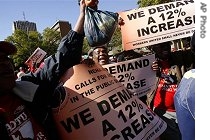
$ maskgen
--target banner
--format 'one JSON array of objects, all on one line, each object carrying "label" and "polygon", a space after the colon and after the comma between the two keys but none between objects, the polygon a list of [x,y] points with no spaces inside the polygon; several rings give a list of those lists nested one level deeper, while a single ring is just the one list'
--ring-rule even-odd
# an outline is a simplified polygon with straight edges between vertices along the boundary
[{"label": "banner", "polygon": [[61,80],[63,84],[57,90],[56,94],[60,97],[60,101],[58,102],[57,106],[53,108],[53,114],[55,122],[61,138],[61,140],[66,140],[70,139],[75,140],[118,140],[116,139],[125,140],[131,139],[134,140],[143,140],[156,139],[159,135],[163,133],[167,126],[166,123],[153,112],[150,109],[128,90],[116,79],[110,74],[100,65],[96,64],[89,68],[86,64],[79,64],[68,70]]},{"label": "banner", "polygon": [[163,42],[174,40],[186,37],[192,36],[195,29],[195,6],[193,0],[188,0],[186,1],[179,1],[161,4],[132,10],[123,12],[119,12],[120,17],[123,19],[125,24],[121,26],[122,38],[122,42],[124,50],[128,50],[147,46],[157,44]]},{"label": "banner", "polygon": [[34,64],[40,63],[43,59],[47,53],[45,51],[38,47],[33,53],[27,60],[25,63],[27,65],[32,68]]},{"label": "banner", "polygon": [[152,65],[155,60],[155,54],[151,54],[153,55],[150,55],[142,57],[135,59],[133,59],[126,61],[110,64],[105,65],[101,66],[104,68],[111,74],[128,89],[132,92],[139,97],[141,97],[154,90],[155,90],[156,80],[156,74],[151,68]]}]

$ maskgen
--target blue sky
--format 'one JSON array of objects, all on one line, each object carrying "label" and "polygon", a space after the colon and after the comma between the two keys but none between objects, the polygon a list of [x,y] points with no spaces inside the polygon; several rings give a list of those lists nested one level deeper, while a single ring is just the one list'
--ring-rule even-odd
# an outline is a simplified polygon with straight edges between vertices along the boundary
[{"label": "blue sky", "polygon": [[[52,27],[54,23],[58,20],[64,20],[69,21],[73,28],[74,26],[77,18],[79,14],[79,7],[77,1],[79,0],[0,0],[0,40],[4,40],[5,39],[12,34],[12,25],[13,21],[22,20],[24,20],[24,16],[25,14],[25,19],[30,22],[35,22],[37,27],[38,32],[42,33],[44,29],[48,27]],[[133,9],[138,7],[137,2],[139,0],[99,0],[99,10],[104,10],[109,11],[116,12]]]}]

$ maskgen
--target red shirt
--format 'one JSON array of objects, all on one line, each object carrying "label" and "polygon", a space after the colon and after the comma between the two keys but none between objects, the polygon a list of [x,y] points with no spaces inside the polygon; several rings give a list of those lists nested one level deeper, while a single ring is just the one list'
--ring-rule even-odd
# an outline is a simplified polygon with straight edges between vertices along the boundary
[{"label": "red shirt", "polygon": [[169,71],[170,66],[168,62],[167,61],[163,61],[161,62],[162,68],[161,75],[159,84],[157,89],[156,92],[154,99],[154,107],[160,109],[162,109],[168,111],[175,112],[174,99],[174,95],[177,89],[177,84],[175,84],[174,85],[173,80],[170,76]]},{"label": "red shirt", "polygon": [[13,140],[21,140],[29,138],[36,140],[47,140],[46,136],[41,126],[36,122],[35,121],[25,107],[22,101],[16,96],[12,94],[7,94],[5,95],[1,95],[0,98],[0,104],[1,112],[3,112],[6,123],[6,127],[9,134],[10,139]]}]

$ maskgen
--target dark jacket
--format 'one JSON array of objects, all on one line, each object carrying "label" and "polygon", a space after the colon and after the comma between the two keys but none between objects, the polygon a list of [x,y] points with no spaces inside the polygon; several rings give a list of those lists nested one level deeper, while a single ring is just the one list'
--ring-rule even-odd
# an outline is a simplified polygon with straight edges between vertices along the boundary
[{"label": "dark jacket", "polygon": [[[50,137],[51,140],[58,140],[58,139],[51,112],[52,96],[56,87],[58,86],[61,77],[67,70],[75,65],[79,64],[81,60],[82,50],[84,35],[79,34],[71,30],[61,41],[58,48],[56,53],[54,55],[50,56],[44,60],[44,67],[40,69],[35,73],[29,73],[21,77],[20,81],[28,81],[38,86],[34,92],[34,95],[32,95],[32,99],[31,100],[27,100],[26,103],[32,113],[32,114],[37,120],[43,124]],[[33,91],[29,93],[33,94],[33,92]],[[27,99],[22,98],[25,100]],[[20,93],[19,96],[21,96]]]}]

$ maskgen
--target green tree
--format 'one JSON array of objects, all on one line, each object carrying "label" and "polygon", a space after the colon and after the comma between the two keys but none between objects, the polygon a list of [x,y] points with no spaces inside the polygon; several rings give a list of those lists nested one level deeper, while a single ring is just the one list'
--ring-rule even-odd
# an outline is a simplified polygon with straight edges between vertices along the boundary
[{"label": "green tree", "polygon": [[122,45],[122,41],[121,32],[120,28],[116,28],[116,29],[112,37],[111,41],[110,41],[108,46],[110,51],[111,49],[113,53],[114,54],[118,53],[123,50]]},{"label": "green tree", "polygon": [[40,37],[41,35],[37,32],[30,32],[26,33],[26,32],[20,30],[16,30],[11,36],[7,37],[6,41],[10,42],[16,45],[17,49],[17,53],[16,54],[12,56],[14,63],[16,67],[23,66],[25,61],[27,60],[27,59],[33,52],[40,43]]},{"label": "green tree", "polygon": [[60,32],[54,30],[49,28],[47,28],[43,30],[42,39],[42,43],[40,48],[41,48],[45,51],[47,52],[47,56],[51,55],[55,53],[62,38],[61,39]]},{"label": "green tree", "polygon": [[141,7],[145,7],[155,5],[166,3],[173,1],[171,0],[138,0],[137,3],[139,5],[139,9]]},{"label": "green tree", "polygon": [[88,52],[91,48],[88,43],[87,39],[85,38],[84,37],[83,48],[82,50],[83,54],[87,54]]},{"label": "green tree", "polygon": [[54,53],[58,47],[58,45],[61,39],[59,32],[48,28],[46,28],[43,32],[43,34],[41,34],[36,31],[29,31],[28,33],[24,31],[20,30],[15,30],[15,31],[12,35],[7,37],[6,41],[10,42],[16,45],[17,49],[17,53],[10,58],[12,58],[16,68],[21,67],[19,66],[24,66],[25,61],[30,57],[30,56],[38,47],[46,51],[48,56]]}]

